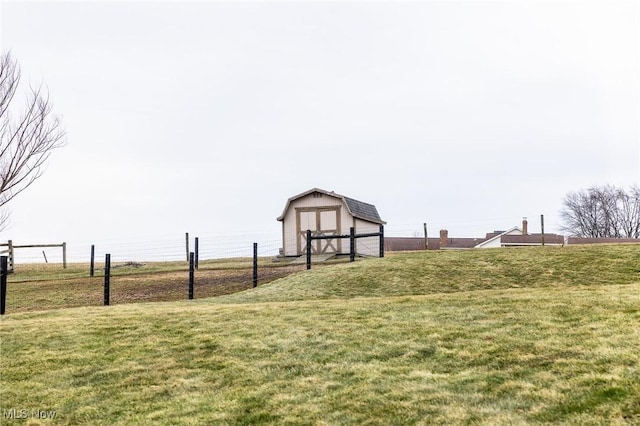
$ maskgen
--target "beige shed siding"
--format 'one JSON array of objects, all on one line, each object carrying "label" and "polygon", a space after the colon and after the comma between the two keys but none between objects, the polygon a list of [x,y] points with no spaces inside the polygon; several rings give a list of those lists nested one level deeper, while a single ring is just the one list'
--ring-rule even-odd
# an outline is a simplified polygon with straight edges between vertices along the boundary
[{"label": "beige shed siding", "polygon": [[[372,256],[379,256],[379,241],[380,241],[379,237],[367,237],[356,239],[356,251],[359,255]],[[379,232],[380,225],[359,219],[354,218],[354,226],[356,235],[357,234]],[[345,233],[349,234],[349,229],[347,229]]]},{"label": "beige shed siding", "polygon": [[[340,220],[342,224],[350,222],[350,218],[344,207],[341,199],[324,194],[319,197],[312,193],[291,202],[283,221],[283,233],[284,255],[289,256],[294,256],[299,254],[298,249],[298,226],[295,215],[299,214],[302,220],[301,227],[316,230],[315,221],[316,216],[315,212],[311,213],[308,209],[334,206],[339,207]],[[328,211],[321,211],[320,214],[323,225],[336,225],[336,220],[331,218],[333,214]],[[307,229],[300,229],[303,231]]]},{"label": "beige shed siding", "polygon": [[339,233],[338,224],[338,218],[333,210],[320,210],[320,220],[322,225],[322,229],[336,229]]},{"label": "beige shed siding", "polygon": [[[341,219],[342,229],[341,234],[349,234],[350,227],[351,227],[354,219],[349,212],[345,204],[341,212]],[[349,244],[348,240],[344,240],[344,249],[348,254],[349,248]]]}]

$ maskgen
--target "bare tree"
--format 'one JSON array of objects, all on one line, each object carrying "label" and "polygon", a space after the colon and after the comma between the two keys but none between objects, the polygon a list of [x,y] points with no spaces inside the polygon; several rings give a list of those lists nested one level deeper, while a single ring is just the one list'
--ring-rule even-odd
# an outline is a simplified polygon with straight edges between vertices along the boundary
[{"label": "bare tree", "polygon": [[623,190],[619,190],[618,199],[618,221],[621,232],[621,235],[625,235],[632,238],[640,238],[640,187],[634,185],[627,194]]},{"label": "bare tree", "polygon": [[66,133],[62,126],[60,119],[52,114],[52,105],[46,92],[41,85],[35,88],[30,87],[26,97],[25,109],[13,120],[10,107],[13,101],[21,79],[21,72],[16,60],[7,52],[0,55],[0,208],[2,212],[0,216],[0,230],[7,226],[8,214],[5,206],[16,196],[27,188],[43,174],[43,167],[53,150],[64,145]]},{"label": "bare tree", "polygon": [[608,186],[593,187],[582,191],[569,193],[564,200],[564,207],[560,214],[564,222],[563,230],[573,236],[601,238],[640,238],[640,187],[633,185],[627,193],[624,189]]}]

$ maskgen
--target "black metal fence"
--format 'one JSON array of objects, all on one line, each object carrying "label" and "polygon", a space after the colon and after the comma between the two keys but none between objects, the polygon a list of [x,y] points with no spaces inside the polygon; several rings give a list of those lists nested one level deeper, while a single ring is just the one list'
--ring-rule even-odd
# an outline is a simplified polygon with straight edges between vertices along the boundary
[{"label": "black metal fence", "polygon": [[380,225],[379,232],[355,234],[355,228],[351,226],[349,235],[313,235],[311,230],[306,230],[306,269],[311,269],[312,249],[312,241],[317,240],[350,239],[350,246],[349,254],[351,262],[355,261],[356,254],[356,239],[360,238],[375,237],[379,237],[379,257],[384,258],[384,226]]},{"label": "black metal fence", "polygon": [[[3,316],[6,311],[19,312],[85,306],[94,306],[153,301],[170,301],[219,296],[257,287],[259,283],[266,283],[285,276],[311,268],[311,242],[315,240],[344,238],[350,240],[349,260],[354,261],[357,255],[355,242],[358,238],[379,237],[379,256],[384,258],[384,230],[381,225],[379,232],[356,234],[353,227],[348,235],[311,236],[311,231],[307,231],[306,263],[292,262],[290,258],[277,262],[259,261],[257,243],[253,243],[253,259],[245,258],[212,259],[204,261],[201,269],[198,255],[199,241],[195,240],[194,250],[187,254],[188,263],[181,261],[173,262],[171,268],[165,269],[152,266],[146,269],[139,262],[112,263],[112,254],[106,252],[103,265],[97,265],[95,246],[91,246],[90,264],[75,264],[65,270],[51,269],[32,277],[21,275],[19,271],[11,275],[7,291],[7,279],[11,271],[7,256],[0,256],[0,311]],[[341,257],[338,261],[344,262],[347,258]]]},{"label": "black metal fence", "polygon": [[19,271],[9,274],[7,266],[7,256],[1,256],[0,265],[1,314],[87,306],[104,306],[128,303],[174,301],[220,296],[250,289],[297,272],[304,271],[305,264],[292,263],[290,259],[274,259],[258,258],[258,246],[254,243],[253,258],[243,258],[215,259],[198,262],[195,252],[191,252],[189,262],[179,261],[159,266],[155,263],[121,262],[114,263],[112,254],[105,254],[104,262],[94,259],[90,266],[86,264],[73,264],[63,272],[55,265],[35,273]]},{"label": "black metal fence", "polygon": [[5,315],[6,301],[7,286],[8,264],[8,256],[0,256],[0,315]]}]

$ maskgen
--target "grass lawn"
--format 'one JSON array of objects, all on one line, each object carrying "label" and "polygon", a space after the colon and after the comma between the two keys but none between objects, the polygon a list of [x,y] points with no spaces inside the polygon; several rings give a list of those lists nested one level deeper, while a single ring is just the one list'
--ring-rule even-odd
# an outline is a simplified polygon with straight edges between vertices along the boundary
[{"label": "grass lawn", "polygon": [[[5,315],[0,324],[0,400],[4,424],[25,424],[25,419],[10,419],[12,413],[26,414],[28,424],[335,424],[640,424],[640,246],[602,246],[578,248],[407,253],[304,271],[252,290],[222,297],[165,303],[124,304],[110,307],[81,307]],[[52,421],[35,418],[41,412],[56,412]]]}]

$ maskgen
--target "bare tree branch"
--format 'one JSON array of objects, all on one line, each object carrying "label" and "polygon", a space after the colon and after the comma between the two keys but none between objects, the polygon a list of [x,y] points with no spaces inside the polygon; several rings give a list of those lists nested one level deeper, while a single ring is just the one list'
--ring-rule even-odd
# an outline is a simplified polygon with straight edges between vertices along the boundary
[{"label": "bare tree branch", "polygon": [[[42,85],[35,88],[31,87],[26,96],[25,109],[14,122],[11,116],[11,105],[20,82],[21,74],[18,64],[8,52],[1,55],[0,60],[0,209],[42,176],[43,167],[53,150],[64,145],[66,133],[59,118],[52,114],[52,106],[48,94],[43,91]],[[8,214],[0,215],[0,230],[7,225]]]},{"label": "bare tree branch", "polygon": [[562,229],[572,236],[602,238],[640,238],[640,187],[632,186],[629,193],[613,186],[602,186],[600,187],[592,187],[585,191],[573,192],[566,195],[563,203],[564,207],[561,214],[564,224]]}]

